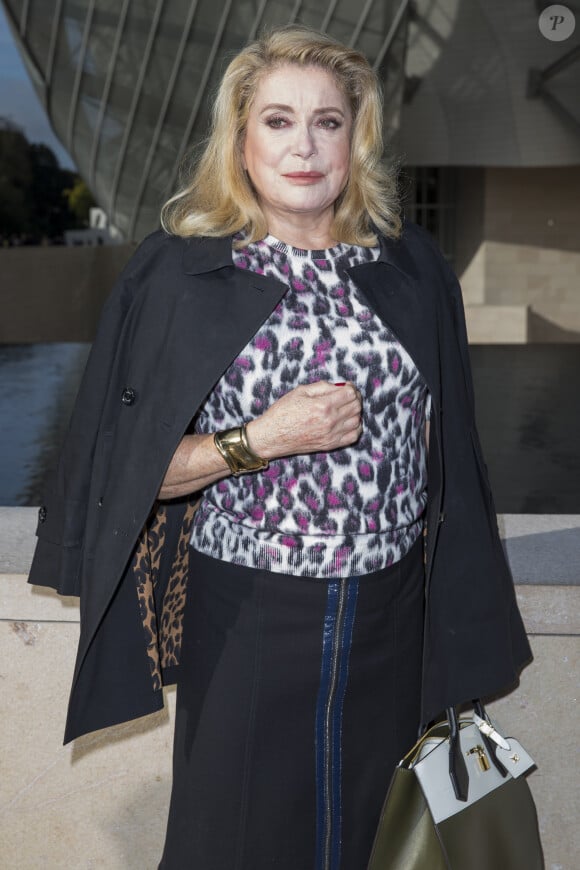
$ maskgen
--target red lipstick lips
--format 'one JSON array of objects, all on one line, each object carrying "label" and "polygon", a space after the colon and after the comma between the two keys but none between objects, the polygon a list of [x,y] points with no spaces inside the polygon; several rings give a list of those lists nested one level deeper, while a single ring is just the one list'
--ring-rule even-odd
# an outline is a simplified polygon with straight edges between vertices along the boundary
[{"label": "red lipstick lips", "polygon": [[323,173],[312,171],[308,172],[296,172],[284,173],[284,177],[293,182],[305,184],[313,183],[323,178]]}]

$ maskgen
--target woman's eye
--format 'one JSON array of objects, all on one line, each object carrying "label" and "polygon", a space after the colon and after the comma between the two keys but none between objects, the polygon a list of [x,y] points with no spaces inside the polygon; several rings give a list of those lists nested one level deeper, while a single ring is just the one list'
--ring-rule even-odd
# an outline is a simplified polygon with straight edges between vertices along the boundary
[{"label": "woman's eye", "polygon": [[318,123],[321,126],[326,129],[338,129],[341,125],[341,121],[335,118],[329,117],[327,118],[321,118]]},{"label": "woman's eye", "polygon": [[274,129],[278,129],[286,126],[286,119],[279,116],[275,116],[267,119],[266,124],[270,127]]},{"label": "woman's eye", "polygon": [[[342,124],[341,120],[333,117],[321,117],[316,121],[316,125],[320,128],[327,130],[334,130],[340,128]],[[272,116],[265,120],[266,125],[272,129],[282,129],[290,126],[291,122],[285,116]]]}]

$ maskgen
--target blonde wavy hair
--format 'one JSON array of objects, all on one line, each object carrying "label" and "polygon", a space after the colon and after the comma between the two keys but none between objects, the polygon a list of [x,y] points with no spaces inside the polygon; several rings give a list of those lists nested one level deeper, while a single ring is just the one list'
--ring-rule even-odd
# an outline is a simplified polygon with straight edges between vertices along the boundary
[{"label": "blonde wavy hair", "polygon": [[377,77],[364,55],[337,42],[326,35],[301,26],[286,26],[269,32],[243,49],[230,63],[225,72],[214,103],[211,129],[203,151],[183,181],[181,189],[164,204],[161,214],[162,227],[169,233],[180,236],[227,236],[243,230],[246,242],[264,238],[268,232],[267,223],[250,180],[242,164],[242,151],[248,115],[261,77],[282,65],[315,66],[330,72],[348,100],[352,115],[350,165],[347,183],[336,203],[332,234],[337,241],[363,245],[377,244],[376,230],[394,239],[401,235],[400,208],[395,168],[390,169],[382,162],[383,144],[382,126],[383,116],[382,94]]}]

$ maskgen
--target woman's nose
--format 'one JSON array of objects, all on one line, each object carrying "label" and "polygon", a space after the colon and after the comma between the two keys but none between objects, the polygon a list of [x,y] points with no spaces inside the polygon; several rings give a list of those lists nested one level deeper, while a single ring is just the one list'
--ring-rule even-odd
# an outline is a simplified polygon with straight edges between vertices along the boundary
[{"label": "woman's nose", "polygon": [[296,129],[296,133],[294,145],[294,152],[296,155],[306,159],[314,154],[316,150],[314,139],[311,131],[308,125],[297,124]]}]

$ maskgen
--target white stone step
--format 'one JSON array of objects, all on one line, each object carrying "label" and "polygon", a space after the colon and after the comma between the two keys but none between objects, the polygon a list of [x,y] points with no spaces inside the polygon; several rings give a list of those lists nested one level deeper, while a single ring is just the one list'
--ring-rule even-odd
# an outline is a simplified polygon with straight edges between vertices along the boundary
[{"label": "white stone step", "polygon": [[470,344],[512,344],[527,343],[530,339],[530,305],[495,305],[481,304],[479,305],[466,305],[465,310],[468,336]]}]

